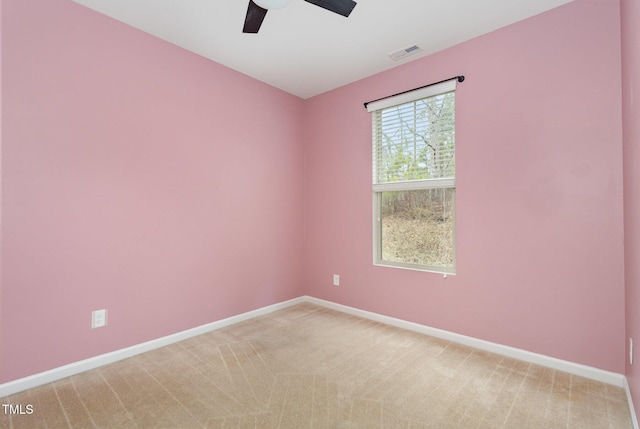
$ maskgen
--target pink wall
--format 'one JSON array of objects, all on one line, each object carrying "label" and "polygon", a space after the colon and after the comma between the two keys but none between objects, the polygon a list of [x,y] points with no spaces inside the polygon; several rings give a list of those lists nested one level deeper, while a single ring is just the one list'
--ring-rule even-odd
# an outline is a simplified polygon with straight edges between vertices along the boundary
[{"label": "pink wall", "polygon": [[[298,99],[65,0],[4,0],[2,6],[2,279],[0,323],[0,383],[308,293],[321,298],[617,372],[624,372],[625,345],[619,11],[616,0],[578,0],[561,8],[306,101]],[[467,75],[457,95],[458,141],[458,274],[445,279],[433,274],[372,266],[370,117],[361,102],[458,74]],[[96,330],[88,328],[91,310],[108,308],[109,327]],[[627,95],[626,126],[626,156],[638,139]],[[638,51],[638,35],[628,20],[625,54]],[[626,319],[629,332],[640,330],[639,316],[634,313]],[[627,56],[624,65],[627,75],[638,72],[638,61]],[[630,305],[638,302],[638,287],[626,290]],[[637,15],[637,0],[623,0],[623,4]],[[333,273],[341,274],[341,287],[330,285]],[[640,275],[628,269],[625,275],[637,285]],[[639,390],[638,379],[628,367],[634,391]],[[638,192],[627,186],[626,197],[637,200]],[[639,246],[640,238],[627,243],[629,253]],[[627,218],[627,228],[636,233],[640,227]],[[640,211],[630,202],[627,213]]]},{"label": "pink wall", "polygon": [[[2,164],[3,166],[2,157],[3,148],[2,137],[2,102],[3,80],[2,76],[3,64],[2,66],[3,58],[2,51],[3,43],[2,41],[3,29],[2,8],[3,10],[2,0],[0,0],[0,345],[1,347],[2,335],[2,320],[1,316],[2,308],[2,297],[3,291],[2,274],[3,272],[2,267],[3,263],[2,252],[3,232],[2,223],[2,200],[2,179],[3,174]],[[2,350],[0,347],[0,369],[2,366]]]},{"label": "pink wall", "polygon": [[[2,5],[3,201],[3,256],[0,382],[4,382],[302,295],[302,179],[301,112],[302,100],[133,29],[66,0],[5,0]],[[108,327],[90,330],[91,310],[108,308]]]},{"label": "pink wall", "polygon": [[[627,335],[636,341],[635,353],[640,353],[640,212],[640,120],[640,113],[640,34],[638,23],[640,19],[640,0],[621,0],[622,43],[623,107],[624,176],[625,240],[626,310]],[[640,373],[638,361],[640,355],[636,354],[634,366],[627,363],[626,371],[636,410],[640,410]]]},{"label": "pink wall", "polygon": [[[619,7],[617,1],[586,1],[578,1],[427,57],[307,100],[304,107],[306,230],[305,253],[305,283],[308,295],[620,373],[624,372],[624,325],[623,230]],[[457,275],[446,279],[436,274],[372,266],[371,121],[362,102],[463,73],[467,78],[457,92]],[[341,286],[333,287],[331,274],[341,274]]]}]

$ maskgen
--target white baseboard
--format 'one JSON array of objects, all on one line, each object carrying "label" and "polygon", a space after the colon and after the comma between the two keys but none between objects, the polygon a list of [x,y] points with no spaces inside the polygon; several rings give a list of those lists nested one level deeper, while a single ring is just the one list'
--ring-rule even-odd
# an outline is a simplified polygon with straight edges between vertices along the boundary
[{"label": "white baseboard", "polygon": [[627,399],[630,413],[632,422],[633,429],[640,429],[632,398],[628,382],[628,381],[625,377],[624,384],[624,388],[626,392]]},{"label": "white baseboard", "polygon": [[149,351],[222,328],[234,324],[277,311],[306,301],[305,296],[297,298],[254,310],[187,330],[129,347],[104,354],[49,370],[9,382],[0,385],[0,397],[11,395],[25,390],[55,381],[112,363]]},{"label": "white baseboard", "polygon": [[[625,376],[615,373],[519,349],[482,340],[443,330],[422,325],[308,296],[297,298],[258,309],[167,336],[46,371],[0,385],[0,398],[48,383],[149,351],[250,319],[277,311],[299,303],[307,302],[346,313],[405,329],[502,355],[603,382],[628,389]],[[635,415],[631,407],[634,420]]]},{"label": "white baseboard", "polygon": [[539,365],[617,386],[622,388],[626,379],[624,375],[535,353],[520,349],[495,343],[407,321],[351,307],[308,296],[304,299],[310,303],[401,328],[439,338],[512,358]]}]

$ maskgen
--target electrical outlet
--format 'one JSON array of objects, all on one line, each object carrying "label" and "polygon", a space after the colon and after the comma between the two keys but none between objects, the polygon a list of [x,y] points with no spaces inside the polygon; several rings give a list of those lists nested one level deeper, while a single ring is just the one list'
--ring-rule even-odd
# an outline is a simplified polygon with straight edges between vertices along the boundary
[{"label": "electrical outlet", "polygon": [[340,282],[340,276],[336,274],[334,274],[333,277],[333,285],[335,286],[339,286]]},{"label": "electrical outlet", "polygon": [[632,338],[629,338],[629,363],[632,364],[633,364],[634,351],[633,346],[633,342]]},{"label": "electrical outlet", "polygon": [[106,309],[102,309],[102,310],[93,311],[92,314],[92,323],[91,327],[93,328],[97,328],[105,326],[107,323],[107,313]]}]

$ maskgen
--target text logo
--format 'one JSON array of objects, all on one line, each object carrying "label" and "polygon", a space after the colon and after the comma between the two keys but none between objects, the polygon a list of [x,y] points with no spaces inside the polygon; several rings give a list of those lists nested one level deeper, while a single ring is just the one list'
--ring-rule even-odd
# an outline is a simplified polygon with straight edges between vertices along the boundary
[{"label": "text logo", "polygon": [[2,404],[3,411],[6,416],[6,414],[13,415],[29,415],[34,413],[33,405],[29,404],[25,406],[21,404]]}]

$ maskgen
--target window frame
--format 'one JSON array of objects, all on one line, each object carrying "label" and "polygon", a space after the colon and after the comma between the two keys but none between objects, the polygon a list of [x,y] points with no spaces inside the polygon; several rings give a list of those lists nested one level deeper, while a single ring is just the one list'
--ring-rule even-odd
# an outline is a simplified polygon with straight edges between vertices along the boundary
[{"label": "window frame", "polygon": [[[453,178],[437,178],[378,183],[376,167],[380,138],[377,134],[376,112],[388,108],[421,100],[456,91],[456,80],[445,82],[393,97],[388,98],[372,103],[367,106],[368,111],[373,113],[372,118],[372,149],[373,182],[372,186],[373,196],[372,210],[373,214],[373,262],[374,266],[390,267],[436,273],[447,275],[456,275],[456,257],[456,183],[455,172]],[[429,190],[427,189],[452,189],[453,193],[452,215],[452,227],[453,261],[452,266],[434,266],[423,264],[393,261],[382,259],[382,206],[383,192],[402,191]],[[454,130],[455,128],[455,107],[454,109]],[[456,146],[454,146],[454,157],[456,150]]]}]

